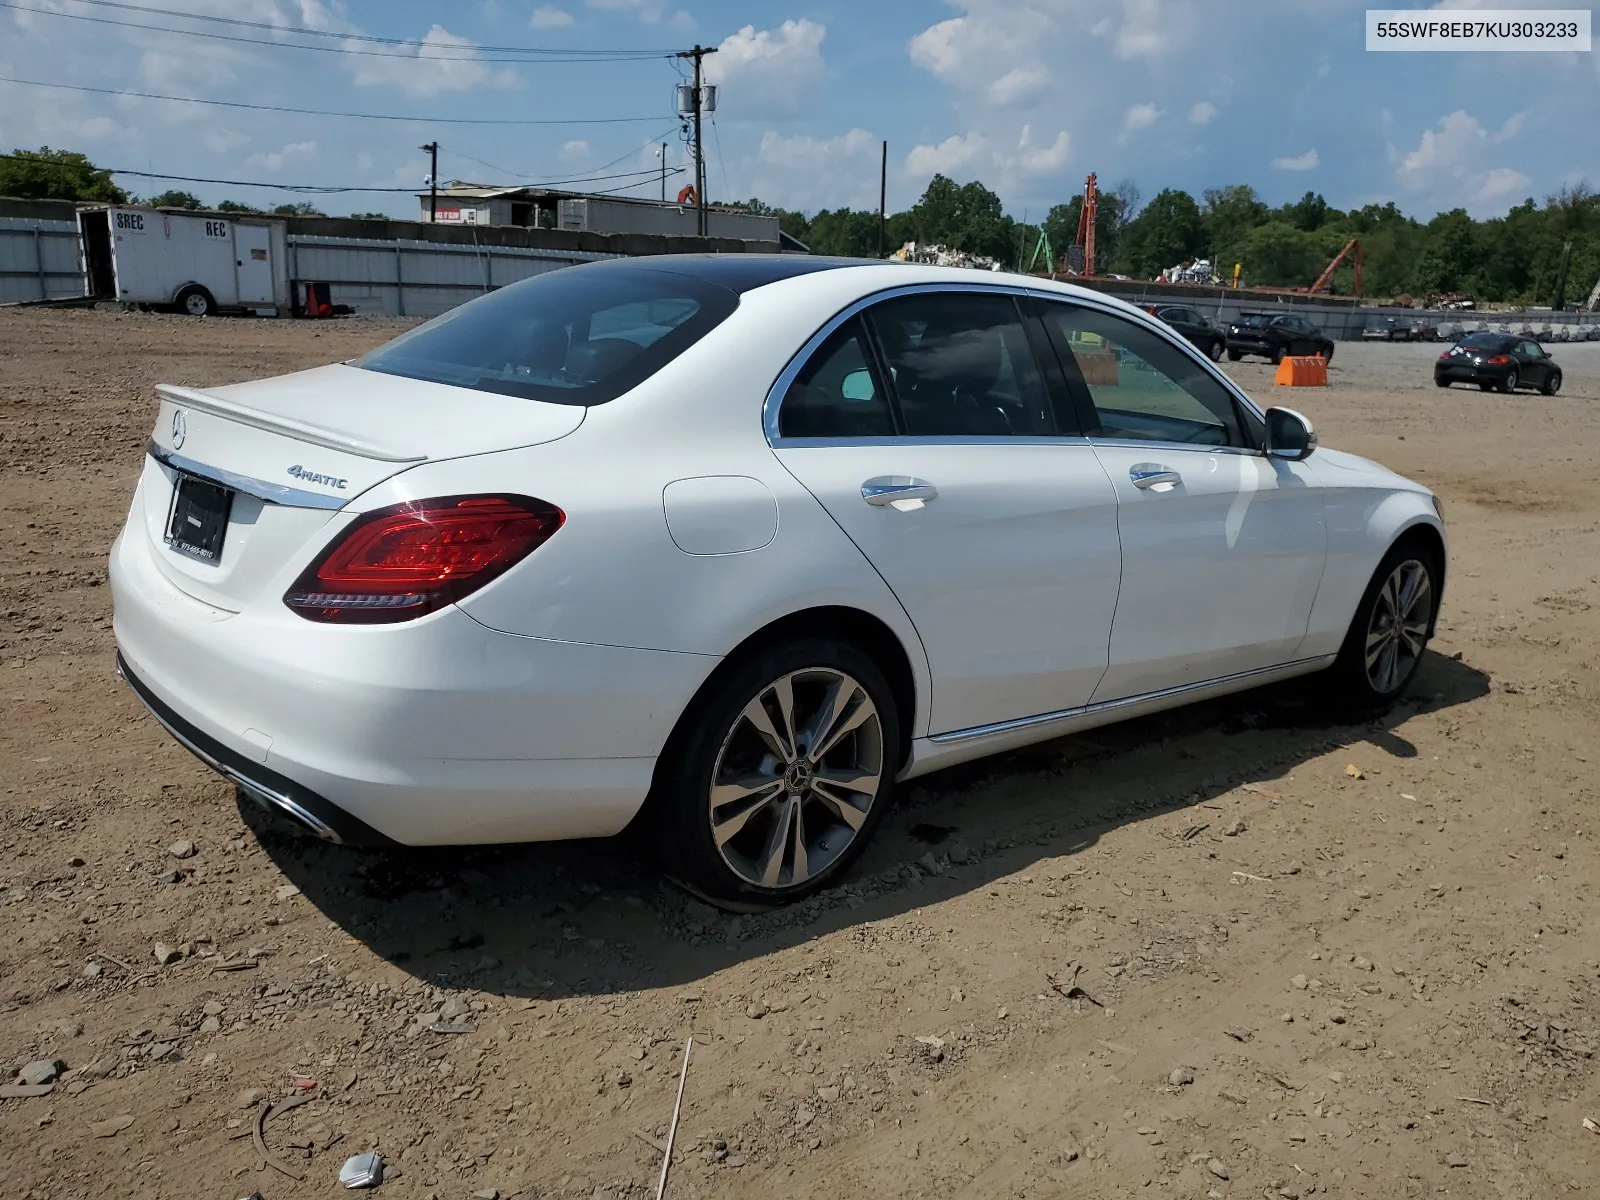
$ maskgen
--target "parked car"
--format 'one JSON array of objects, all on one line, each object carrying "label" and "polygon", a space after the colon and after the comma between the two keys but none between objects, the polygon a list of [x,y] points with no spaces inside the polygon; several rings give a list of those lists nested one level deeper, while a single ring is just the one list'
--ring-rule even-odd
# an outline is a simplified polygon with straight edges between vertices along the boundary
[{"label": "parked car", "polygon": [[1586,340],[1593,341],[1600,341],[1600,325],[1596,325],[1588,328],[1586,335]]},{"label": "parked car", "polygon": [[1393,316],[1374,316],[1368,319],[1360,335],[1364,341],[1380,340],[1387,341],[1398,341],[1409,340],[1409,326]]},{"label": "parked car", "polygon": [[1147,311],[1173,328],[1215,362],[1221,360],[1226,344],[1226,339],[1222,330],[1194,308],[1181,305],[1156,305],[1145,307]]},{"label": "parked car", "polygon": [[1412,321],[1407,328],[1407,340],[1414,341],[1433,341],[1438,340],[1440,333],[1439,327],[1433,322],[1424,318],[1419,318]]},{"label": "parked car", "polygon": [[1440,355],[1433,368],[1436,386],[1447,387],[1456,382],[1476,383],[1484,392],[1494,389],[1507,393],[1523,388],[1536,387],[1546,395],[1556,395],[1562,383],[1562,371],[1537,342],[1522,337],[1496,333],[1474,333],[1464,338],[1449,350]]},{"label": "parked car", "polygon": [[543,273],[470,301],[358,359],[273,379],[206,389],[166,386],[128,518],[109,558],[119,671],[173,736],[253,798],[333,841],[428,846],[645,833],[670,876],[719,903],[763,905],[798,898],[839,880],[882,820],[898,781],[1021,745],[1294,676],[1326,671],[1324,690],[1370,712],[1398,698],[1416,673],[1433,630],[1447,562],[1438,501],[1427,489],[1356,456],[1320,448],[1309,420],[1285,408],[1262,409],[1170,327],[1102,293],[1033,278],[817,257],[732,255],[615,259]]},{"label": "parked car", "polygon": [[1229,361],[1239,361],[1244,355],[1253,355],[1267,358],[1274,363],[1280,362],[1284,356],[1321,354],[1325,359],[1331,360],[1335,344],[1306,318],[1296,315],[1277,315],[1258,313],[1242,313],[1229,327],[1225,343]]}]

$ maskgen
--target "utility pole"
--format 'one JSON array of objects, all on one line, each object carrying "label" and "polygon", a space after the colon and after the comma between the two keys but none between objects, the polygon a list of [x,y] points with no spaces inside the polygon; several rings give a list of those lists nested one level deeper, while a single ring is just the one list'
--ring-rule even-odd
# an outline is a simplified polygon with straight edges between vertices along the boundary
[{"label": "utility pole", "polygon": [[430,153],[430,171],[429,175],[430,195],[430,223],[436,223],[437,217],[437,184],[438,180],[437,163],[439,146],[436,140],[418,148]]},{"label": "utility pole", "polygon": [[667,143],[663,142],[660,146],[661,171],[660,182],[661,200],[664,204],[666,197],[667,159],[666,161]]},{"label": "utility pole", "polygon": [[692,110],[693,124],[693,141],[695,164],[695,192],[697,211],[697,235],[703,238],[707,235],[705,200],[705,176],[702,137],[703,83],[703,59],[705,55],[716,53],[717,49],[696,44],[691,51],[677,53],[676,58],[693,60]]},{"label": "utility pole", "polygon": [[879,259],[884,258],[886,250],[885,242],[886,236],[886,185],[887,163],[887,143],[885,139],[882,143],[882,150],[880,168],[880,200],[878,230],[878,248],[877,255]]}]

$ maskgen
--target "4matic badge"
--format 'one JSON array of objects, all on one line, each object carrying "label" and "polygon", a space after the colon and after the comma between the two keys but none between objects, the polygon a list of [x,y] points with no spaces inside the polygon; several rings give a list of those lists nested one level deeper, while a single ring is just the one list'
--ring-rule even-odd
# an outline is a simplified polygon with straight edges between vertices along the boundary
[{"label": "4matic badge", "polygon": [[304,482],[323,485],[342,490],[347,488],[347,479],[309,471],[299,464],[295,464],[287,469],[287,474]]}]

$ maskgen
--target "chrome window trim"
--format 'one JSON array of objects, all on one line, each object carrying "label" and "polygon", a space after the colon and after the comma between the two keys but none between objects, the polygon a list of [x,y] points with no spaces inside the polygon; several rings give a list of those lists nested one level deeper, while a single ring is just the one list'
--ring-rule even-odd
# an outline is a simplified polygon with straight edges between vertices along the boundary
[{"label": "chrome window trim", "polygon": [[[1154,446],[1195,450],[1194,444],[1140,440],[1128,442],[1086,438],[1080,435],[1047,438],[1028,435],[1000,438],[902,436],[890,438],[856,439],[784,438],[779,431],[779,411],[783,397],[810,358],[836,329],[853,317],[877,303],[909,295],[952,292],[1008,295],[1079,306],[1142,324],[1188,356],[1251,413],[1264,423],[1266,412],[1193,345],[1151,314],[1124,311],[1096,296],[1065,294],[1041,288],[1000,283],[940,281],[887,287],[857,299],[830,317],[795,353],[769,389],[763,403],[762,418],[766,440],[774,449],[809,446],[883,444],[899,446],[934,444],[968,444],[1005,445],[1053,443]],[[1215,447],[1211,450],[1260,455],[1261,449],[1246,447]]]},{"label": "chrome window trim", "polygon": [[928,741],[941,745],[977,739],[1072,719],[1204,690],[1260,676],[1332,661],[1335,656],[1323,655],[1297,659],[1214,678],[1067,709],[975,727],[930,735]]},{"label": "chrome window trim", "polygon": [[159,463],[181,473],[203,479],[268,502],[287,507],[333,510],[344,508],[348,498],[329,496],[265,481],[201,463],[163,447],[152,439],[147,444],[147,454]]}]

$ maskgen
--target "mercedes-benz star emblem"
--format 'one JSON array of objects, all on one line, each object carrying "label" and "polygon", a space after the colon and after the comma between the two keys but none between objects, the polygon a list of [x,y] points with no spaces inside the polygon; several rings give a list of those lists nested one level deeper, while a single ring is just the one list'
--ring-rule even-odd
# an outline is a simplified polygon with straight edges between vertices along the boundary
[{"label": "mercedes-benz star emblem", "polygon": [[171,429],[172,448],[176,450],[182,447],[186,438],[187,426],[186,411],[178,408],[173,415]]}]

